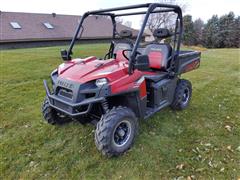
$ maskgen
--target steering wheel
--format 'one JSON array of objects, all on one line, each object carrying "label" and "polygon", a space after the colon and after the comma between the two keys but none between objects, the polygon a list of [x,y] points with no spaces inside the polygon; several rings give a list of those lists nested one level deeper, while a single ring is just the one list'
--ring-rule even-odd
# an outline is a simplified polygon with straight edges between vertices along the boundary
[{"label": "steering wheel", "polygon": [[[129,61],[129,59],[126,55],[125,52],[130,51],[132,51],[132,49],[126,49],[122,51],[122,54],[124,57],[125,58]],[[138,55],[140,55],[142,54],[138,51],[136,51],[137,56]]]}]

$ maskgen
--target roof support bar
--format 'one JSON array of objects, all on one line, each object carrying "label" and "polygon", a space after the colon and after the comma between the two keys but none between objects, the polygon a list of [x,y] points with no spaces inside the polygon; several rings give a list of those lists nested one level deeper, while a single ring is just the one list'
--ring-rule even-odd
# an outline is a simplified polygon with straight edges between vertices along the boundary
[{"label": "roof support bar", "polygon": [[[63,53],[63,57],[66,59],[71,60],[71,56],[73,47],[80,31],[84,21],[89,15],[110,16],[112,20],[113,26],[113,39],[115,38],[116,32],[116,26],[115,17],[126,16],[137,15],[146,14],[141,28],[138,34],[135,44],[131,53],[129,65],[129,73],[131,74],[134,69],[134,66],[137,49],[140,43],[146,25],[150,14],[155,13],[175,12],[178,16],[179,22],[179,28],[175,28],[174,38],[177,38],[177,43],[176,42],[173,44],[177,44],[176,48],[176,52],[174,48],[174,53],[175,51],[174,55],[173,62],[179,54],[179,52],[181,41],[181,36],[183,31],[182,12],[180,7],[176,5],[163,4],[155,3],[148,3],[144,4],[128,6],[127,6],[116,8],[112,8],[93,11],[86,12],[82,17],[79,23],[69,48],[68,51],[62,51]],[[126,13],[114,14],[113,12],[121,11],[126,10],[139,9],[141,8],[147,8],[147,11],[143,11]],[[154,10],[157,8],[163,8],[159,10]],[[179,29],[178,33],[176,31]]]}]

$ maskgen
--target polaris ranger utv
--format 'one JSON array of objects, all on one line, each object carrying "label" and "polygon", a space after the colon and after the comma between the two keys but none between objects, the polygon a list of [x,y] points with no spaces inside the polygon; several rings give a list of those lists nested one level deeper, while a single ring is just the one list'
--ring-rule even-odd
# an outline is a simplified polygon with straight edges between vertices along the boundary
[{"label": "polaris ranger utv", "polygon": [[[61,123],[70,120],[77,120],[81,122],[93,122],[96,124],[95,141],[98,150],[107,156],[117,156],[128,150],[132,145],[135,139],[138,129],[138,121],[141,119],[146,119],[153,115],[165,107],[169,106],[175,110],[184,110],[189,104],[192,93],[192,87],[190,81],[179,78],[181,74],[198,68],[200,64],[200,52],[190,51],[180,51],[181,39],[183,31],[183,27],[182,12],[180,6],[154,3],[144,4],[86,12],[82,17],[80,21],[75,34],[68,50],[62,50],[61,55],[64,63],[51,73],[52,85],[51,91],[44,79],[44,85],[46,92],[46,97],[42,107],[43,116],[46,121],[51,124]],[[90,16],[108,16],[112,20],[113,30],[112,41],[104,59],[100,59],[93,56],[82,59],[78,58],[74,59],[71,58],[73,47],[78,37],[82,32],[84,20]],[[141,47],[141,43],[145,27],[150,15],[154,13],[169,13],[169,11],[176,14],[175,28],[171,31],[166,28],[160,28],[155,30],[153,34],[156,40]],[[115,18],[124,16],[139,15],[145,14],[145,18],[134,42],[130,39],[133,33],[129,30],[124,30],[118,33]],[[161,39],[172,39],[172,43],[162,43]],[[135,9],[146,9],[139,11],[135,11]]]}]

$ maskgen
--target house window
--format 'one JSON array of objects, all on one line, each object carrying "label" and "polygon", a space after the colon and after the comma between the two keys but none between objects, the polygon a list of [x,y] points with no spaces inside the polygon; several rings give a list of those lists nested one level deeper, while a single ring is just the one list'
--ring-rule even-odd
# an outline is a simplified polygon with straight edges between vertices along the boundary
[{"label": "house window", "polygon": [[48,22],[44,22],[46,23],[43,23],[46,28],[49,29],[54,29],[53,25],[52,25]]},{"label": "house window", "polygon": [[17,22],[10,22],[10,23],[12,27],[12,28],[17,29],[21,29],[21,27],[19,23]]}]

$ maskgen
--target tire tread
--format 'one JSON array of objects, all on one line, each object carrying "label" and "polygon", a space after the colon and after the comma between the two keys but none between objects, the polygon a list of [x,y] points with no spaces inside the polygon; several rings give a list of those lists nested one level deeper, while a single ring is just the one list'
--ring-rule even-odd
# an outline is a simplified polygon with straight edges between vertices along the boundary
[{"label": "tire tread", "polygon": [[[122,116],[122,117],[127,115],[134,119],[134,120],[136,123],[136,129],[137,131],[138,127],[137,119],[134,113],[130,109],[126,107],[119,106],[117,107],[113,107],[108,113],[104,114],[99,122],[98,122],[95,134],[95,143],[98,150],[102,152],[102,154],[108,156],[108,157],[121,155],[122,154],[133,146],[133,141],[131,144],[125,151],[120,153],[118,152],[114,152],[112,148],[111,149],[111,145],[109,142],[111,139],[110,134],[111,130],[114,126],[114,121],[118,118]],[[134,137],[136,135],[135,133]]]}]

